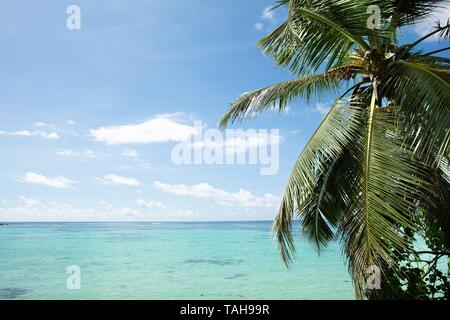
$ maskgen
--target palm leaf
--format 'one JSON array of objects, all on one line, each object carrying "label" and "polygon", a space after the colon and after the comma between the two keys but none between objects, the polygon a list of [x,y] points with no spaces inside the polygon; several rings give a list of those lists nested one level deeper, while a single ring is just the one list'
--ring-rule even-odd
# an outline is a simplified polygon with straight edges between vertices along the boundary
[{"label": "palm leaf", "polygon": [[231,104],[225,115],[221,119],[219,125],[224,128],[230,121],[233,122],[237,119],[248,119],[270,108],[275,108],[282,111],[286,108],[288,102],[295,98],[300,97],[308,100],[313,97],[317,97],[324,92],[337,91],[343,81],[347,81],[356,75],[357,67],[349,65],[330,70],[325,73],[284,82],[278,83],[268,87],[244,94]]},{"label": "palm leaf", "polygon": [[362,289],[361,279],[366,269],[371,265],[375,265],[381,268],[390,262],[395,253],[400,251],[406,246],[408,235],[404,229],[416,230],[414,217],[417,207],[416,200],[427,194],[431,184],[427,176],[427,171],[420,158],[416,157],[411,150],[402,146],[402,137],[398,122],[398,116],[399,110],[394,108],[377,108],[373,99],[367,114],[367,122],[365,132],[365,144],[352,152],[361,159],[349,168],[358,180],[351,195],[348,210],[343,216],[340,232],[343,240],[351,271],[354,276],[356,286]]},{"label": "palm leaf", "polygon": [[[351,101],[347,103],[342,100],[338,100],[333,106],[304,148],[295,164],[288,181],[278,214],[274,223],[274,227],[275,236],[278,240],[281,255],[284,262],[289,265],[293,252],[294,243],[291,233],[291,228],[290,223],[296,208],[299,208],[301,215],[306,203],[315,201],[311,197],[317,196],[317,192],[314,192],[317,187],[317,180],[324,179],[322,175],[327,172],[331,163],[339,158],[347,144],[354,143],[354,137],[361,128],[361,116],[362,112],[357,101]],[[304,211],[303,216],[308,214]],[[325,235],[324,240],[328,237]]]},{"label": "palm leaf", "polygon": [[386,73],[381,89],[384,95],[394,100],[409,121],[407,128],[409,133],[408,136],[414,136],[412,148],[419,154],[424,156],[425,160],[436,164],[436,159],[448,153],[450,113],[450,73],[449,69],[441,65],[433,65],[409,61],[400,61],[395,63],[390,72]]},{"label": "palm leaf", "polygon": [[288,7],[288,20],[268,36],[262,39],[259,44],[265,53],[273,56],[277,65],[289,68],[294,74],[304,75],[317,70],[327,61],[325,70],[348,63],[350,49],[356,46],[365,51],[370,49],[363,36],[368,34],[367,23],[367,7],[370,1],[362,1],[358,2],[337,0],[290,0]]},{"label": "palm leaf", "polygon": [[393,11],[391,28],[394,29],[404,26],[419,22],[420,21],[427,17],[433,12],[440,8],[445,8],[448,4],[449,0],[391,0],[389,5]]}]

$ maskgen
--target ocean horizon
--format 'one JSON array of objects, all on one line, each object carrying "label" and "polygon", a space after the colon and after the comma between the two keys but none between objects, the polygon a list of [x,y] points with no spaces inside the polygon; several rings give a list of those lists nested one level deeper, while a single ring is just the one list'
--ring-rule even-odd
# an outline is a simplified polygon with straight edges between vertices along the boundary
[{"label": "ocean horizon", "polygon": [[[160,222],[156,221],[136,222],[74,222],[1,222],[0,232],[0,299],[313,299],[354,299],[354,291],[345,260],[338,243],[333,242],[318,255],[316,249],[296,232],[297,252],[291,268],[286,268],[281,261],[276,244],[271,235],[272,221],[244,221]],[[80,269],[80,289],[69,288],[66,281],[70,275],[67,270],[71,265]]]}]

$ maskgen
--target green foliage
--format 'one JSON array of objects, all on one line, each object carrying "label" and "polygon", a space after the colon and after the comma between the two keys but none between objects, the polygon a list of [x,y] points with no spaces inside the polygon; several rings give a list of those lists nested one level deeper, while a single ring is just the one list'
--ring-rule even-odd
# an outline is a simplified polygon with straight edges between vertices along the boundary
[{"label": "green foliage", "polygon": [[426,226],[424,235],[420,236],[421,240],[425,240],[427,251],[417,251],[415,241],[409,241],[407,248],[403,250],[396,256],[397,260],[391,265],[386,267],[381,284],[381,290],[369,290],[367,295],[369,299],[409,299],[432,300],[448,300],[450,297],[450,275],[448,267],[450,263],[449,256],[450,252],[445,244],[445,237],[443,231],[436,223],[431,223],[426,215],[421,215],[419,218],[421,224]]}]

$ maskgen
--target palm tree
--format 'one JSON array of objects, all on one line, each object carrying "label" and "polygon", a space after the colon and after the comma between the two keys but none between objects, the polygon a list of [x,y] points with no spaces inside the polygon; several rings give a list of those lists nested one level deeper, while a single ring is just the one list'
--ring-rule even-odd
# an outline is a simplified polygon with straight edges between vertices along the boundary
[{"label": "palm tree", "polygon": [[[283,261],[289,265],[295,250],[292,228],[294,218],[301,220],[301,228],[307,239],[314,242],[319,250],[333,240],[338,238],[349,261],[349,268],[358,296],[364,296],[364,274],[369,266],[377,266],[384,270],[407,245],[411,238],[411,231],[419,233],[426,227],[418,222],[418,212],[426,212],[429,221],[440,228],[445,236],[446,247],[450,249],[450,170],[448,164],[449,157],[450,91],[450,60],[437,55],[450,47],[430,52],[423,52],[417,49],[418,44],[431,37],[450,38],[450,23],[436,25],[432,32],[412,43],[400,44],[398,40],[399,29],[413,24],[427,17],[438,7],[448,5],[448,1],[429,0],[282,0],[278,6],[288,6],[288,20],[258,43],[264,52],[273,57],[276,65],[288,69],[295,76],[293,80],[275,84],[243,95],[233,102],[219,123],[223,128],[236,120],[248,119],[268,109],[284,110],[290,100],[297,98],[312,99],[326,92],[333,92],[340,95],[305,146],[293,168],[273,227]],[[380,9],[380,24],[373,29],[368,8],[375,5]]]}]

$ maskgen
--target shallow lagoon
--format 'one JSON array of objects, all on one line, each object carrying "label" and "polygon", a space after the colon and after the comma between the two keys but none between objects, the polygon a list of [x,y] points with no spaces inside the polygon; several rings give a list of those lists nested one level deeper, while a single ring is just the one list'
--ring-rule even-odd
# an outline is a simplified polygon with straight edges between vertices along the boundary
[{"label": "shallow lagoon", "polygon": [[[354,299],[354,292],[344,259],[337,244],[333,244],[318,256],[313,246],[298,238],[298,252],[293,266],[289,271],[281,264],[276,245],[271,239],[270,228],[272,222],[216,222],[194,223],[146,223],[11,223],[0,227],[0,299],[222,299]],[[66,284],[67,276],[66,270],[69,265],[78,265],[81,270],[81,290],[68,290]]]}]

